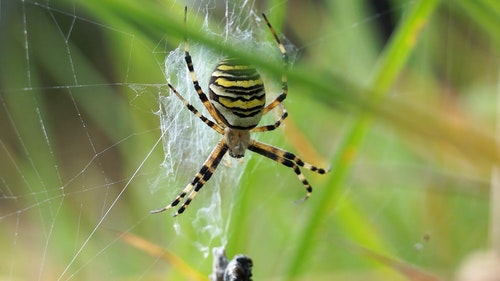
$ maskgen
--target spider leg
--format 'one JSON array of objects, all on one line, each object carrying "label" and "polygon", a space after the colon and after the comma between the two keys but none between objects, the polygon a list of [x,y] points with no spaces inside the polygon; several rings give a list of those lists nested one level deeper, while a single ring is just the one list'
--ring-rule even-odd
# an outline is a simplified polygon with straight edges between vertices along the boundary
[{"label": "spider leg", "polygon": [[259,154],[293,169],[304,186],[305,186],[307,193],[303,200],[305,200],[309,198],[312,192],[312,188],[307,180],[300,170],[299,166],[309,170],[320,174],[324,174],[330,171],[330,169],[325,169],[317,167],[311,164],[305,162],[292,153],[283,150],[270,145],[266,144],[253,140],[251,140],[250,145],[248,149]]},{"label": "spider leg", "polygon": [[[184,41],[185,61],[189,71],[194,88],[203,104],[208,111],[211,116],[215,119],[218,124],[223,124],[222,120],[218,116],[215,110],[200,86],[195,72],[194,67],[191,56],[189,52],[189,46],[187,36],[185,36]],[[185,13],[184,22],[186,26],[187,20],[187,5],[185,8]]]},{"label": "spider leg", "polygon": [[171,84],[167,84],[174,93],[181,101],[187,108],[189,110],[199,118],[206,124],[211,128],[215,130],[220,134],[224,134],[224,129],[222,128],[217,124],[207,118],[203,115],[193,106],[186,101],[177,91]]},{"label": "spider leg", "polygon": [[271,131],[279,127],[286,118],[287,118],[288,114],[282,103],[279,103],[281,114],[280,118],[272,125],[270,125],[260,126],[252,129],[251,132],[260,132]]},{"label": "spider leg", "polygon": [[289,60],[287,52],[284,46],[281,42],[274,29],[267,18],[264,12],[262,15],[275,40],[277,43],[279,48],[282,55],[283,66],[284,70],[282,76],[282,93],[279,95],[263,109],[263,114],[265,114],[274,108],[283,101],[286,97],[288,92],[288,88],[287,81],[288,80],[286,72],[288,71]]},{"label": "spider leg", "polygon": [[180,203],[187,195],[188,197],[181,206],[178,210],[173,216],[176,216],[184,212],[185,210],[203,186],[211,177],[221,160],[227,151],[228,147],[224,139],[221,139],[213,150],[208,158],[204,163],[202,167],[193,179],[173,201],[168,205],[160,209],[151,211],[151,213],[159,213],[165,211],[174,207]]}]

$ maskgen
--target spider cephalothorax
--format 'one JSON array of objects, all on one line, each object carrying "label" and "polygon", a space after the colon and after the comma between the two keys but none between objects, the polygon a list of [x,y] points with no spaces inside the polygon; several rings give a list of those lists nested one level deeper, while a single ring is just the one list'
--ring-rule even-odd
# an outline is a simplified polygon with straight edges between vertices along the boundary
[{"label": "spider cephalothorax", "polygon": [[243,157],[245,152],[248,148],[251,140],[250,136],[250,132],[247,130],[232,129],[228,127],[224,131],[224,136],[226,143],[228,147],[229,155],[235,158],[239,158]]}]

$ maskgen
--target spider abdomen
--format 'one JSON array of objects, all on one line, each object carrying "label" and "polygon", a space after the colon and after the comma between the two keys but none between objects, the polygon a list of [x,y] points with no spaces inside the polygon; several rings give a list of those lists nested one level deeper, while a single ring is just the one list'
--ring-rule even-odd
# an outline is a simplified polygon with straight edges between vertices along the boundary
[{"label": "spider abdomen", "polygon": [[215,68],[212,74],[209,85],[209,96],[211,103],[224,124],[230,128],[242,130],[248,130],[256,127],[262,117],[262,113],[265,103],[265,91],[262,79],[256,69],[235,59],[228,58],[221,61]]}]

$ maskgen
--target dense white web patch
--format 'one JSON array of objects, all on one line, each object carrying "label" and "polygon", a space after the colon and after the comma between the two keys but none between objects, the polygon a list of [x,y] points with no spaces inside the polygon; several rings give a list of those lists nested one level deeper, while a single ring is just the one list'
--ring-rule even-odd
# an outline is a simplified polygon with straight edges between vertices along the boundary
[{"label": "dense white web patch", "polygon": [[[193,177],[200,168],[217,142],[222,136],[205,124],[187,109],[174,94],[159,93],[160,108],[159,113],[165,155],[163,163],[168,190],[166,200],[172,200]],[[270,33],[262,18],[252,10],[252,0],[237,8],[231,4],[226,5],[224,18],[218,26],[209,26],[209,19],[212,13],[211,9],[207,7],[196,8],[188,5],[187,24],[188,28],[200,28],[215,39],[234,48],[241,48],[254,51],[281,65],[281,56],[276,42],[269,40]],[[223,200],[231,205],[232,197],[239,187],[239,181],[251,154],[249,151],[243,161],[237,161],[227,155],[210,180],[202,189],[194,205],[187,209],[186,213],[197,212],[192,224],[202,235],[211,237],[211,241],[217,238],[221,244],[225,245],[228,225],[223,222],[230,219],[222,217],[221,202],[221,192],[226,193]],[[215,121],[204,107],[194,89],[192,80],[184,59],[184,43],[182,43],[166,57],[164,66],[166,78],[188,102],[193,105],[208,118]],[[216,64],[226,56],[215,50],[207,48],[188,38],[189,47],[196,75],[202,88],[207,96],[209,79]],[[262,72],[268,100],[280,93],[280,78],[271,78]],[[194,17],[199,13],[206,16],[202,26],[194,26],[190,21],[190,17]],[[198,244],[206,257],[210,252],[209,246]],[[271,124],[277,115],[271,114],[262,121]],[[180,227],[176,224],[176,228],[180,233]]]}]

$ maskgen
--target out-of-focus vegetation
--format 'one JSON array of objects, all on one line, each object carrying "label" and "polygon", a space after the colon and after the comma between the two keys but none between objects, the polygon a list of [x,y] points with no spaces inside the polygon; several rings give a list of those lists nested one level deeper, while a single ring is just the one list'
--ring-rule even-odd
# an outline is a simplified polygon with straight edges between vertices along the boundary
[{"label": "out-of-focus vegetation", "polygon": [[[500,158],[496,137],[497,103],[499,89],[500,3],[485,0],[475,1],[298,1],[256,1],[255,10],[266,12],[270,20],[301,52],[289,72],[290,92],[285,104],[290,116],[284,128],[267,134],[262,140],[295,152],[307,161],[333,167],[326,177],[303,171],[315,189],[308,202],[293,204],[305,191],[291,170],[259,156],[246,157],[248,164],[238,186],[222,186],[222,197],[228,256],[243,252],[254,260],[254,280],[429,280],[453,278],[464,258],[476,251],[495,247],[489,230],[496,226],[490,214],[490,188],[493,168]],[[168,93],[161,65],[169,51],[176,48],[186,33],[189,39],[246,59],[261,68],[280,74],[281,65],[266,61],[250,51],[222,46],[195,26],[203,20],[202,13],[192,13],[187,30],[183,24],[183,4],[176,1],[52,1],[44,3],[25,0],[0,2],[0,249],[0,280],[196,280],[211,273],[211,257],[204,257],[195,242],[206,242],[208,247],[220,246],[192,229],[191,222],[205,197],[201,194],[184,215],[174,219],[167,214],[151,215],[147,212],[168,202],[167,189],[181,190],[191,178],[181,179],[176,186],[163,186],[161,165],[164,155],[159,141],[158,92]],[[210,3],[213,13],[210,22],[219,23],[225,7],[224,3]],[[181,225],[184,233],[176,234],[173,223]],[[200,193],[211,193],[210,181]],[[200,168],[191,166],[192,176]]]}]

